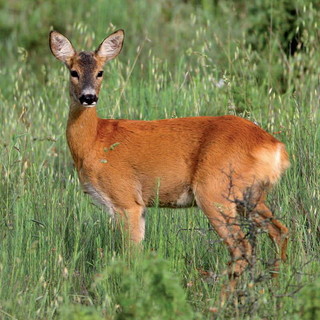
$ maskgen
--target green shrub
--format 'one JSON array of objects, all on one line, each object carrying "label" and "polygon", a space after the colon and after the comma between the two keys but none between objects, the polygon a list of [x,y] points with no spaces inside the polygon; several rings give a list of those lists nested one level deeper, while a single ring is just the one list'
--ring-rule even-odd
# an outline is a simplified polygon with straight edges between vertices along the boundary
[{"label": "green shrub", "polygon": [[114,295],[111,305],[113,305],[116,312],[115,319],[121,320],[128,319],[142,320],[145,319],[153,320],[178,319],[192,319],[192,314],[191,309],[186,300],[186,295],[179,282],[179,279],[170,270],[168,264],[165,260],[152,256],[143,260],[138,258],[130,265],[122,260],[113,262],[105,271],[101,278],[95,284],[97,290],[104,290],[104,288],[108,288],[109,295]]},{"label": "green shrub", "polygon": [[309,284],[305,287],[297,294],[296,301],[296,310],[294,319],[305,320],[315,320],[320,319],[320,278],[314,282]]},{"label": "green shrub", "polygon": [[100,316],[94,307],[70,305],[69,306],[62,308],[58,317],[59,320],[100,320],[104,319],[101,315]]}]

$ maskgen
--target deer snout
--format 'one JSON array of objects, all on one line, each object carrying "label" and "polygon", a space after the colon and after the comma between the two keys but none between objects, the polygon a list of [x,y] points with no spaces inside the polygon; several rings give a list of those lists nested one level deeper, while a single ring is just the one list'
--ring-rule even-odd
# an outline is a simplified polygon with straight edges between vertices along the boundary
[{"label": "deer snout", "polygon": [[98,99],[97,95],[93,94],[82,94],[79,99],[80,103],[83,105],[96,105],[96,104],[98,100]]}]

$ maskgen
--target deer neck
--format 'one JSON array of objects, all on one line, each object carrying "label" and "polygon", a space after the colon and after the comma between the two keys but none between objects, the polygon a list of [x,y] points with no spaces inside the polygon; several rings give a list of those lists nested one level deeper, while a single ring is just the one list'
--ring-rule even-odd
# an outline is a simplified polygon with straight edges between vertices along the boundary
[{"label": "deer neck", "polygon": [[76,166],[78,170],[81,168],[83,160],[90,151],[92,151],[94,142],[96,140],[97,132],[98,121],[97,112],[95,107],[89,107],[91,108],[84,107],[72,101],[70,108],[69,115],[66,132],[68,144],[74,161]]}]

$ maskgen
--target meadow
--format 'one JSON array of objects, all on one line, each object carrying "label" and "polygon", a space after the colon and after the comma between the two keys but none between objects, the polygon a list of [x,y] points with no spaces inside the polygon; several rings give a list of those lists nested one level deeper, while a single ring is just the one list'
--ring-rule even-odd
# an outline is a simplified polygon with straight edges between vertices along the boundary
[{"label": "meadow", "polygon": [[[0,0],[0,319],[65,319],[78,320],[125,319],[320,319],[320,225],[318,216],[320,204],[320,135],[319,114],[320,33],[319,28],[320,8],[317,1],[174,0],[136,0],[88,0],[81,6],[79,1]],[[140,251],[128,250],[125,237],[115,229],[109,216],[87,196],[81,190],[66,143],[65,130],[68,113],[68,72],[51,54],[48,45],[49,30],[54,29],[68,36],[76,48],[93,49],[110,33],[120,28],[126,31],[124,47],[119,57],[106,66],[104,80],[97,109],[100,117],[152,120],[156,119],[188,116],[234,114],[253,121],[285,143],[290,156],[291,166],[275,189],[270,193],[268,201],[275,214],[290,230],[287,262],[282,265],[278,279],[271,279],[269,271],[274,249],[267,235],[258,229],[256,242],[257,262],[242,277],[236,294],[220,308],[220,291],[229,281],[224,273],[229,257],[227,250],[198,208],[174,210],[156,207],[148,209],[146,217],[146,238]],[[244,222],[247,233],[250,226]]]}]

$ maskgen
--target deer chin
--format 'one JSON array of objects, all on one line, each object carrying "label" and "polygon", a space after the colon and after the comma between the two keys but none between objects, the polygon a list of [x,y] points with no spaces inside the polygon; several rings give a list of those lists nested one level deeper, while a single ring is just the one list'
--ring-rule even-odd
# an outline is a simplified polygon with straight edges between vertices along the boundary
[{"label": "deer chin", "polygon": [[89,104],[85,102],[84,102],[80,104],[82,105],[82,106],[87,108],[91,108],[96,106],[97,102],[93,102],[92,104]]}]

